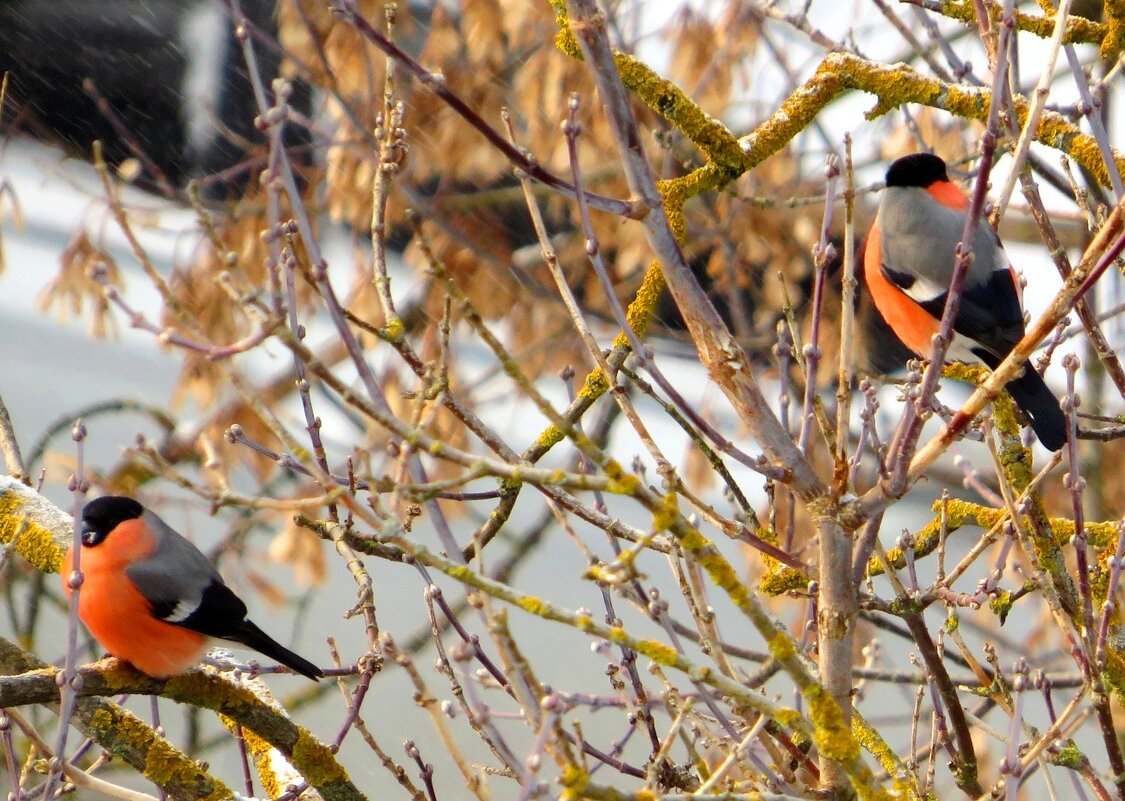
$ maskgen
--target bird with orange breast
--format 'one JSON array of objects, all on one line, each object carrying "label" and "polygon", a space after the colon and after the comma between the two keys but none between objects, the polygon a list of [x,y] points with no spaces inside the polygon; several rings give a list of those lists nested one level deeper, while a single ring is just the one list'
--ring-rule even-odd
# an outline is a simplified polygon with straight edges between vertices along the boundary
[{"label": "bird with orange breast", "polygon": [[[933,336],[939,331],[955,263],[955,249],[963,233],[969,202],[964,192],[950,181],[944,160],[929,153],[917,153],[894,160],[886,172],[886,186],[868,235],[863,260],[864,278],[874,306],[897,336],[915,353],[925,358],[931,354]],[[997,368],[1025,334],[1020,283],[995,231],[981,219],[972,237],[972,260],[965,275],[946,359]],[[1023,410],[1041,443],[1054,452],[1066,443],[1068,424],[1057,399],[1030,363],[1025,361],[1022,373],[1005,386],[1017,405]]]},{"label": "bird with orange breast", "polygon": [[324,675],[320,668],[276,642],[246,617],[247,607],[224,582],[207,558],[190,542],[138,502],[126,497],[107,496],[90,501],[83,509],[80,544],[72,545],[64,558],[63,587],[69,599],[76,547],[81,547],[80,568],[84,578],[79,593],[78,616],[101,645],[113,656],[156,678],[177,675],[198,664],[213,637],[244,645],[315,681]]}]

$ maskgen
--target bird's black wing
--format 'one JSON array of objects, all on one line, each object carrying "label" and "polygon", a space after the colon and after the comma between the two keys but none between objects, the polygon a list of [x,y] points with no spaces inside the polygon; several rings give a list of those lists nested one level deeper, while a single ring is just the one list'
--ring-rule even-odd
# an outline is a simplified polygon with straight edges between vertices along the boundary
[{"label": "bird's black wing", "polygon": [[[224,584],[218,581],[212,581],[205,589],[197,606],[191,610],[182,610],[179,616],[167,615],[162,618],[171,623],[215,638],[233,639],[246,617],[247,609],[243,601],[239,598]],[[154,608],[154,614],[161,617],[158,610]]]},{"label": "bird's black wing", "polygon": [[153,613],[167,622],[211,637],[232,641],[251,648],[305,676],[315,680],[323,676],[323,672],[315,665],[277,642],[246,618],[247,609],[243,601],[221,581],[213,581],[203,592],[199,604],[187,614],[176,618],[177,605],[153,603]]},{"label": "bird's black wing", "polygon": [[[995,270],[990,274],[989,279],[973,287],[963,289],[954,323],[954,331],[979,344],[972,349],[989,367],[994,368],[1024,336],[1024,324],[1022,310],[1010,273],[1006,270]],[[947,297],[947,292],[920,305],[940,320],[943,315]]]}]

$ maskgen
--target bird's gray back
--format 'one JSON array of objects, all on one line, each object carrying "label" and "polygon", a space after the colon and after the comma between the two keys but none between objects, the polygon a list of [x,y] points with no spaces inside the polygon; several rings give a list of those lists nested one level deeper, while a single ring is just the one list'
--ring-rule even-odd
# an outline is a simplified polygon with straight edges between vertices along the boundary
[{"label": "bird's gray back", "polygon": [[[914,187],[889,187],[884,191],[879,210],[882,260],[891,270],[910,273],[939,291],[921,293],[927,297],[933,297],[947,289],[952,275],[955,248],[963,233],[965,214],[941,205],[925,189]],[[970,286],[987,280],[991,271],[1007,263],[994,231],[981,219],[978,224],[973,243],[974,258],[966,278]]]},{"label": "bird's gray back", "polygon": [[204,590],[214,581],[221,581],[217,571],[199,550],[151,511],[146,510],[141,518],[156,539],[156,545],[150,556],[128,567],[125,572],[128,577],[152,604],[171,604],[176,609],[166,618],[172,622],[188,615],[198,607]]}]

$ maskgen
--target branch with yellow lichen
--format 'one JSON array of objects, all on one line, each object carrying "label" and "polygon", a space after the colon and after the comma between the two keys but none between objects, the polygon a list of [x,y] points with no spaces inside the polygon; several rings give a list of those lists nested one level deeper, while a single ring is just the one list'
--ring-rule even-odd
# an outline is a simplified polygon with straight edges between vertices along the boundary
[{"label": "branch with yellow lichen", "polygon": [[[1078,15],[1073,14],[1067,18],[1063,42],[1067,44],[1076,44],[1080,43],[1093,44],[1103,43],[1109,32],[1108,26]],[[916,4],[932,12],[969,24],[976,24],[977,17],[972,0],[911,0]],[[1013,16],[1016,30],[1028,32],[1045,39],[1051,37],[1055,21],[1054,16],[1035,16],[1024,12],[1016,11]],[[998,19],[1001,11],[1000,6],[993,2],[988,2],[987,8],[991,17]]]},{"label": "branch with yellow lichen", "polygon": [[[995,528],[1010,517],[1009,511],[958,499],[935,502],[933,511],[939,515],[912,534],[912,558],[924,557],[934,552],[939,544],[943,525],[947,535],[971,525],[987,530]],[[785,592],[805,589],[811,578],[806,572],[772,561],[776,569],[768,572],[761,580],[758,588],[767,595],[779,595]],[[1110,557],[1117,537],[1118,524],[1113,521],[1087,522],[1082,528],[1090,545]],[[1056,544],[1061,547],[1070,541],[1075,532],[1073,520],[1060,517],[1051,517],[1049,523]],[[902,548],[894,547],[886,550],[887,562],[896,569],[907,568],[906,556]],[[884,574],[885,570],[883,560],[873,556],[868,563],[867,575],[872,577]],[[941,516],[943,503],[945,507],[944,524]]]},{"label": "branch with yellow lichen", "polygon": [[1106,31],[1100,47],[1100,55],[1103,60],[1111,62],[1117,59],[1125,45],[1125,0],[1105,0],[1104,9],[1106,20]]},{"label": "branch with yellow lichen", "polygon": [[[262,788],[268,797],[275,798],[284,794],[288,786],[298,786],[305,782],[300,770],[266,738],[252,729],[242,726],[237,719],[226,714],[220,714],[220,720],[231,733],[241,737],[257,771]],[[238,673],[224,675],[224,680],[251,694],[254,699],[270,708],[280,717],[289,720],[286,710],[274,697],[270,689],[261,676]],[[215,675],[214,668],[207,668],[208,675]]]},{"label": "branch with yellow lichen", "polygon": [[[875,95],[879,102],[867,115],[870,120],[908,102],[944,110],[963,119],[984,121],[991,93],[986,89],[948,83],[924,75],[903,64],[884,65],[844,51],[827,54],[813,76],[784,100],[778,110],[741,139],[703,110],[672,82],[660,77],[645,64],[629,54],[614,53],[624,86],[701,150],[708,163],[685,176],[664,182],[661,187],[666,202],[673,210],[701,192],[719,190],[778,151],[806,127],[818,113],[845,91],[858,90]],[[1060,114],[1049,111],[1042,116],[1035,140],[1069,155],[1108,186],[1108,176],[1094,140]],[[1066,42],[1098,42],[1106,34],[1106,26],[1073,16],[1068,21]],[[565,1],[553,0],[561,28],[556,44],[570,56],[581,57],[565,15]],[[1049,37],[1054,20],[1034,18],[1019,14],[1016,27]],[[940,11],[967,23],[975,21],[971,3],[942,3]],[[1027,98],[1017,94],[1012,98],[1022,124],[1030,108]],[[1125,167],[1125,159],[1116,157],[1120,166]]]},{"label": "branch with yellow lichen", "polygon": [[[153,731],[150,726],[119,705],[94,697],[81,697],[76,704],[72,724],[101,748],[129,765],[166,792],[173,801],[217,801],[233,798],[233,793],[225,784],[211,776],[195,762]],[[9,641],[0,637],[0,669],[5,675],[0,675],[0,706],[14,707],[29,703],[58,703],[59,691],[55,680],[57,669],[41,661]],[[27,694],[27,686],[32,683],[40,684],[47,701],[32,701]]]},{"label": "branch with yellow lichen", "polygon": [[[80,687],[77,691],[90,713],[77,712],[76,723],[85,725],[84,732],[110,753],[125,755],[131,750],[146,749],[146,759],[129,762],[176,798],[217,799],[234,797],[224,785],[199,770],[195,763],[154,734],[149,726],[109,703],[90,704],[93,697],[121,695],[153,695],[200,708],[211,709],[243,727],[278,751],[326,801],[361,801],[366,797],[354,786],[328,747],[318,741],[312,734],[257,697],[250,689],[237,686],[214,671],[204,669],[161,680],[147,676],[113,659],[79,668]],[[57,669],[40,662],[5,640],[0,639],[0,665],[13,674],[0,677],[0,707],[58,703]],[[194,795],[183,792],[190,779]],[[200,787],[209,782],[212,786],[204,792]]]},{"label": "branch with yellow lichen", "polygon": [[[849,727],[836,701],[816,682],[812,667],[805,662],[795,641],[737,578],[737,573],[708,540],[669,509],[668,516],[656,522],[658,527],[668,526],[683,546],[767,639],[772,655],[793,678],[808,706],[808,719],[792,708],[781,706],[769,697],[687,658],[683,653],[659,641],[635,637],[622,627],[599,623],[587,613],[566,611],[540,598],[524,594],[505,584],[492,579],[404,537],[388,537],[384,543],[394,544],[410,554],[417,562],[442,572],[461,583],[543,619],[565,624],[592,636],[632,650],[660,664],[680,672],[726,696],[740,714],[759,713],[806,739],[814,741],[821,752],[841,765],[861,798],[879,799],[888,797],[862,759],[860,741]],[[875,731],[861,725],[865,743],[882,742]],[[376,544],[358,537],[352,541],[358,552]]]},{"label": "branch with yellow lichen", "polygon": [[9,476],[0,476],[0,546],[14,550],[34,567],[45,573],[57,573],[61,567],[64,553],[71,539],[73,522],[71,517],[41,495],[18,480]]}]

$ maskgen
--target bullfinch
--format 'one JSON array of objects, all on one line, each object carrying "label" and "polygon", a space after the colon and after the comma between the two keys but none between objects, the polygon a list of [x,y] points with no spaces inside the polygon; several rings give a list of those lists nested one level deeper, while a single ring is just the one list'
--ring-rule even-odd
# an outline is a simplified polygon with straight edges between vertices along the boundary
[{"label": "bullfinch", "polygon": [[[886,171],[886,187],[866,242],[863,260],[865,281],[876,309],[906,346],[920,356],[930,355],[933,336],[939,331],[954,267],[955,249],[962,236],[969,204],[966,194],[949,180],[944,160],[931,154],[917,153],[895,160]],[[1019,281],[994,230],[983,219],[978,223],[972,242],[973,259],[966,274],[946,359],[997,368],[1025,333]],[[1029,419],[1032,428],[1042,444],[1052,451],[1060,449],[1067,439],[1067,422],[1058,401],[1029,362],[1025,362],[1022,374],[1007,383],[1007,391]]]},{"label": "bullfinch", "polygon": [[[206,557],[191,543],[140,503],[127,497],[107,496],[88,502],[82,512],[80,569],[84,575],[77,613],[94,637],[111,654],[153,677],[167,677],[181,673],[196,665],[208,648],[210,637],[227,640],[252,648],[314,681],[324,675],[321,669],[279,644],[246,618],[247,607],[225,583]],[[74,565],[73,544],[64,557],[63,587],[68,599],[72,591],[68,580]]]}]

